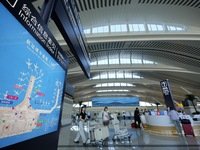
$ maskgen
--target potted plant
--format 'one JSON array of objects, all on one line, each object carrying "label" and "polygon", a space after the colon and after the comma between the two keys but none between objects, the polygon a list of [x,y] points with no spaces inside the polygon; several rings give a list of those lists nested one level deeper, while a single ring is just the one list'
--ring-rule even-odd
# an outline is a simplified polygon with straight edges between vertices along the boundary
[{"label": "potted plant", "polygon": [[158,105],[160,105],[160,103],[156,102],[155,103],[157,107],[157,111],[159,111],[159,109]]},{"label": "potted plant", "polygon": [[194,101],[196,98],[193,94],[187,94],[186,97],[186,99],[191,101],[195,110],[196,111],[192,114],[200,114],[199,110],[198,112],[195,106]]}]

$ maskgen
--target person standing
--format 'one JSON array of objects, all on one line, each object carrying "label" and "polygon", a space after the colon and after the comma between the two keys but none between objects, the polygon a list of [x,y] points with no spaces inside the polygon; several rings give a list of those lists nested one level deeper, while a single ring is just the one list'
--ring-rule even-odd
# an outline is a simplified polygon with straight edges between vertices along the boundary
[{"label": "person standing", "polygon": [[126,118],[126,114],[127,113],[123,112],[123,117],[124,121]]},{"label": "person standing", "polygon": [[74,140],[75,143],[79,143],[79,139],[81,136],[83,144],[84,145],[86,145],[86,140],[87,140],[85,135],[84,128],[84,121],[85,123],[88,118],[86,112],[86,106],[83,106],[82,105],[80,114],[79,119],[79,124],[78,122],[79,126],[79,130]]},{"label": "person standing", "polygon": [[170,106],[170,110],[168,114],[170,118],[170,119],[173,123],[174,124],[177,131],[179,135],[182,135],[182,130],[179,119],[178,112],[176,111],[171,107]]},{"label": "person standing", "polygon": [[105,107],[102,115],[103,120],[103,124],[104,126],[108,126],[109,124],[109,120],[110,118],[108,110],[108,107]]},{"label": "person standing", "polygon": [[[136,127],[136,124],[138,125],[138,128],[141,128],[140,125],[141,124],[140,113],[138,108],[135,109],[135,111],[134,111],[134,122]],[[138,124],[137,124],[138,123]]]}]

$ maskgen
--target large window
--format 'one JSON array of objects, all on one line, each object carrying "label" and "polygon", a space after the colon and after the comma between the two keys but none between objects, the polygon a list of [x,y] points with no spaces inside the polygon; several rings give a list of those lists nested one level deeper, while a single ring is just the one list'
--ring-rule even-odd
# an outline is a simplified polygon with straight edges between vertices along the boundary
[{"label": "large window", "polygon": [[144,24],[129,24],[129,30],[132,32],[145,31],[145,27]]},{"label": "large window", "polygon": [[98,84],[93,87],[121,87],[119,86],[124,87],[135,87],[135,85],[128,83],[100,83],[102,84]]},{"label": "large window", "polygon": [[148,24],[147,27],[148,25],[148,30],[151,31],[164,31],[164,27],[162,25],[154,24]]},{"label": "large window", "polygon": [[[94,80],[97,79],[115,79],[119,78],[124,79],[129,79],[133,78],[138,79],[142,79],[144,78],[130,71],[110,71],[106,72],[100,72],[99,74],[92,77],[90,78]],[[120,84],[119,85],[120,87]]]},{"label": "large window", "polygon": [[111,30],[111,32],[127,32],[127,25],[126,24],[123,24],[119,25],[112,25],[110,26]]},{"label": "large window", "polygon": [[125,32],[139,32],[144,33],[144,32],[148,33],[148,31],[155,32],[164,32],[185,31],[186,29],[187,28],[182,25],[177,25],[159,24],[151,24],[147,23],[145,24],[123,24],[113,25],[109,25],[98,27],[94,27],[90,29],[85,29],[84,32],[86,34],[91,34],[108,33]]},{"label": "large window", "polygon": [[131,56],[127,54],[123,55],[122,54],[120,55],[111,55],[108,57],[99,57],[95,59],[92,60],[90,64],[91,65],[113,65],[122,64],[126,65],[129,64],[133,65],[138,64],[147,64],[145,65],[150,64],[148,65],[153,64],[155,65],[159,63],[153,61],[140,59],[138,58],[134,58],[134,56],[131,57],[133,58],[130,58]]},{"label": "large window", "polygon": [[92,33],[108,33],[109,31],[109,26],[104,26],[100,27],[92,28]]},{"label": "large window", "polygon": [[119,55],[109,55],[109,64],[119,64]]}]

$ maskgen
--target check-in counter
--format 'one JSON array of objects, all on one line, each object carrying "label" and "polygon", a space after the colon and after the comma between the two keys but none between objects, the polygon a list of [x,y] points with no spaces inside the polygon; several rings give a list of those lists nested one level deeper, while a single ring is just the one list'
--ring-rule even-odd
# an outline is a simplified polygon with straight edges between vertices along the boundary
[{"label": "check-in counter", "polygon": [[[150,115],[146,114],[142,116],[141,115],[141,120],[144,125],[144,130],[152,133],[166,135],[172,135],[177,134],[176,129],[172,121],[171,121],[169,116],[167,115]],[[147,123],[143,123],[144,117],[146,122]]]},{"label": "check-in counter", "polygon": [[151,126],[155,126],[166,127],[166,126],[169,127],[174,126],[170,119],[168,115],[158,115],[160,116],[156,115],[155,116],[149,115],[145,115],[146,120],[146,124]]},{"label": "check-in counter", "polygon": [[[173,123],[170,119],[170,118],[167,114],[163,115],[152,115],[144,114],[146,115],[142,115],[141,118],[142,123],[146,125],[145,126],[144,130],[151,132],[157,133],[160,134],[165,134],[172,135],[177,134],[177,132]],[[200,134],[200,121],[193,121],[193,118],[189,115],[180,115],[178,116],[182,119],[189,119],[194,130],[196,136]]]}]

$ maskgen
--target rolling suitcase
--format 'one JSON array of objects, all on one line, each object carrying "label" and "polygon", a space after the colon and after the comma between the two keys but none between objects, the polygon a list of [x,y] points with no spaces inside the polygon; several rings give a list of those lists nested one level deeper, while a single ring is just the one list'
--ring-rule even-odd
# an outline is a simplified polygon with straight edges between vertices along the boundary
[{"label": "rolling suitcase", "polygon": [[182,121],[181,119],[182,127],[184,131],[185,136],[188,135],[196,136],[195,135],[193,129],[191,125],[191,124],[190,120],[186,119],[183,119]]}]

